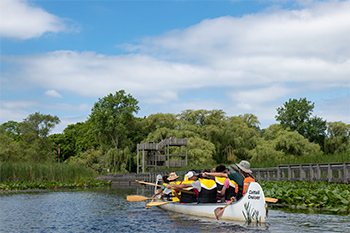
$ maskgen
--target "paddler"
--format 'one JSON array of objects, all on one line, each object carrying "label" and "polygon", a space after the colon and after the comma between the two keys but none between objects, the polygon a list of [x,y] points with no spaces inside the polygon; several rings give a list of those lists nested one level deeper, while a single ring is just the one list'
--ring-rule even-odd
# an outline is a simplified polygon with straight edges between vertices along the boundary
[{"label": "paddler", "polygon": [[209,173],[207,172],[203,173],[203,177],[212,176],[226,177],[230,179],[231,180],[235,181],[238,186],[238,188],[236,185],[236,194],[237,192],[236,200],[238,200],[244,195],[247,188],[250,182],[255,182],[255,178],[251,175],[252,172],[250,168],[250,164],[247,160],[243,160],[238,164],[235,165],[239,168],[239,172],[237,174],[236,172],[227,174],[228,173]]},{"label": "paddler", "polygon": [[182,192],[180,199],[180,202],[183,203],[188,203],[197,202],[199,193],[201,190],[201,185],[199,180],[198,179],[199,174],[194,172],[195,171],[189,171],[186,175],[186,176],[188,179],[187,181],[183,181],[181,184],[175,185],[170,185],[170,184],[165,187],[168,189],[184,189],[194,191],[194,194],[190,194],[188,193]]}]

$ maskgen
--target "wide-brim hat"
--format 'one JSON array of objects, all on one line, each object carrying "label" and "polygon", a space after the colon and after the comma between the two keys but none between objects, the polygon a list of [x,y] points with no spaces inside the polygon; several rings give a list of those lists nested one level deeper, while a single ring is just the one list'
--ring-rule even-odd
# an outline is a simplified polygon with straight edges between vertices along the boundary
[{"label": "wide-brim hat", "polygon": [[239,172],[239,168],[234,164],[231,164],[230,167],[229,165],[227,169],[232,173]]},{"label": "wide-brim hat", "polygon": [[174,172],[172,172],[168,175],[170,176],[166,179],[170,181],[173,180],[177,179],[179,176],[176,176],[178,175]]},{"label": "wide-brim hat", "polygon": [[252,173],[252,170],[250,168],[250,163],[248,161],[244,160],[243,160],[238,164],[236,164],[241,170],[247,173]]}]

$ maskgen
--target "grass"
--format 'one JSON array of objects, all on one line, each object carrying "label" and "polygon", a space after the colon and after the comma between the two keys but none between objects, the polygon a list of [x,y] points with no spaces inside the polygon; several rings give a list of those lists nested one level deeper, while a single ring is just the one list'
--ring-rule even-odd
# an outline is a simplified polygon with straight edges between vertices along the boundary
[{"label": "grass", "polygon": [[11,182],[49,182],[53,181],[62,182],[75,182],[88,179],[94,178],[94,172],[78,164],[38,163],[22,162],[17,163],[0,163],[0,183]]}]

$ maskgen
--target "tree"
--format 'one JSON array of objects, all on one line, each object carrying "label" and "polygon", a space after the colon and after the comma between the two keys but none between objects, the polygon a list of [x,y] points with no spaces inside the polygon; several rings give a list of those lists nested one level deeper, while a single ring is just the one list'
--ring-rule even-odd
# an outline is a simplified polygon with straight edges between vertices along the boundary
[{"label": "tree", "polygon": [[289,99],[289,101],[284,103],[283,107],[278,107],[277,110],[278,114],[275,116],[276,120],[280,122],[281,126],[285,129],[290,128],[292,131],[295,130],[300,134],[309,139],[310,142],[314,142],[318,143],[323,148],[326,128],[326,121],[322,120],[322,118],[316,116],[312,118],[312,114],[315,104],[310,101],[306,100],[306,98],[300,98],[299,100],[293,99]]},{"label": "tree", "polygon": [[56,125],[60,123],[59,117],[55,116],[51,116],[50,114],[46,115],[42,114],[39,112],[35,112],[34,114],[30,114],[26,119],[25,118],[22,124],[21,131],[22,134],[31,134],[33,133],[36,137],[41,138],[47,138],[49,134],[49,133]]},{"label": "tree", "polygon": [[331,122],[327,123],[327,134],[328,136],[325,141],[325,152],[328,153],[345,153],[350,154],[350,124],[346,124],[342,122],[338,121],[340,122]]},{"label": "tree", "polygon": [[301,135],[305,135],[306,128],[307,126],[307,122],[309,119],[314,108],[314,103],[311,103],[311,101],[307,101],[306,98],[300,98],[299,100],[293,99],[289,99],[289,101],[284,103],[283,107],[278,107],[277,110],[278,115],[275,116],[276,120],[279,121],[283,128],[285,129],[288,127],[292,130],[294,130],[298,131]]},{"label": "tree", "polygon": [[99,101],[95,103],[90,115],[90,119],[92,123],[97,136],[101,144],[106,147],[106,151],[113,147],[116,149],[120,148],[124,148],[127,144],[128,140],[127,134],[131,131],[128,127],[131,122],[135,120],[133,114],[138,112],[139,108],[138,101],[129,94],[126,94],[124,90],[120,90],[114,94],[110,94],[104,97],[99,99]]},{"label": "tree", "polygon": [[324,141],[326,136],[327,122],[322,119],[322,118],[316,116],[309,119],[306,128],[305,136],[309,139],[310,142],[314,142],[320,145],[323,150],[324,148]]},{"label": "tree", "polygon": [[20,123],[13,121],[9,121],[4,123],[0,126],[0,132],[3,133],[7,134],[7,135],[12,137],[15,141],[19,141],[20,140],[21,130],[21,123]]},{"label": "tree", "polygon": [[91,121],[79,122],[75,124],[68,125],[64,130],[62,134],[54,134],[49,136],[55,144],[53,149],[57,149],[60,144],[61,155],[61,159],[65,160],[72,156],[76,156],[87,151],[89,149],[95,149],[99,146],[96,140],[96,138],[93,132],[93,127]]}]

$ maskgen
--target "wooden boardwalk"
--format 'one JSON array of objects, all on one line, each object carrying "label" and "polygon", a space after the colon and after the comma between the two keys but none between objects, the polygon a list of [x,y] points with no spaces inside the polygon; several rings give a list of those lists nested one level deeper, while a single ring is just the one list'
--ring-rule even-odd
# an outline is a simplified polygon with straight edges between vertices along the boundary
[{"label": "wooden boardwalk", "polygon": [[[349,161],[344,163],[336,163],[314,164],[286,165],[280,165],[276,167],[270,168],[253,168],[253,174],[256,178],[257,181],[261,181],[265,180],[269,181],[278,180],[305,181],[319,181],[324,180],[332,182],[350,183],[350,165]],[[135,179],[136,180],[151,182],[155,182],[156,178],[158,174],[163,175],[168,175],[170,172],[150,172],[146,173],[141,173],[111,174],[105,175],[99,179],[106,180],[110,180],[113,182],[123,184],[130,184],[135,183]],[[183,175],[188,171],[184,171],[182,172],[176,172]]]}]

